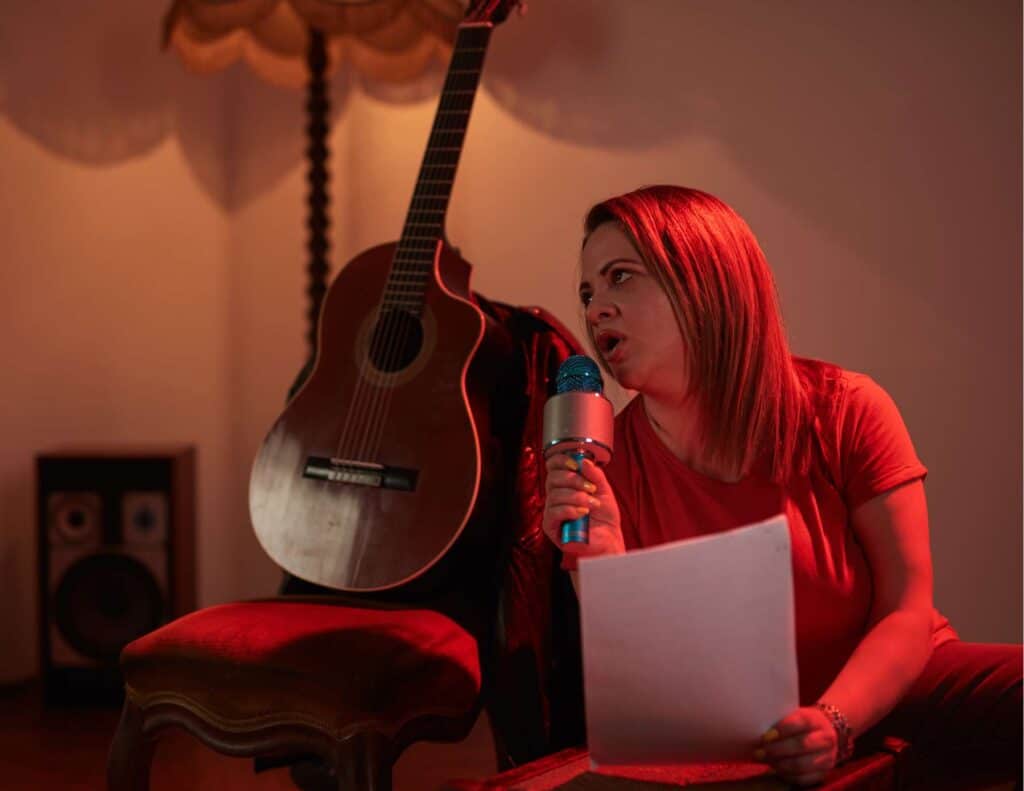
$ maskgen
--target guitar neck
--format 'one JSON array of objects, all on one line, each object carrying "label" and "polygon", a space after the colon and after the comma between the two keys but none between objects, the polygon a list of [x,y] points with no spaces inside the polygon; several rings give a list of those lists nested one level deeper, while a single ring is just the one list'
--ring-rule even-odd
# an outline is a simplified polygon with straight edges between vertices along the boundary
[{"label": "guitar neck", "polygon": [[421,311],[426,287],[432,272],[434,255],[438,241],[443,237],[446,212],[472,106],[480,79],[485,55],[493,27],[491,23],[464,23],[459,27],[441,97],[385,291],[384,306],[417,313]]}]

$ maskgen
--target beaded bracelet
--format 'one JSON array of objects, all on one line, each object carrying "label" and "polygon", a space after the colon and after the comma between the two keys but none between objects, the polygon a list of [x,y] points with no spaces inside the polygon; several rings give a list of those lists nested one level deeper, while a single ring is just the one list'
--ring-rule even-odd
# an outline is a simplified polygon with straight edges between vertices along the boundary
[{"label": "beaded bracelet", "polygon": [[851,728],[845,716],[833,705],[823,702],[818,702],[813,705],[823,712],[828,718],[835,730],[838,737],[837,764],[847,759],[852,755],[854,747],[854,740]]}]

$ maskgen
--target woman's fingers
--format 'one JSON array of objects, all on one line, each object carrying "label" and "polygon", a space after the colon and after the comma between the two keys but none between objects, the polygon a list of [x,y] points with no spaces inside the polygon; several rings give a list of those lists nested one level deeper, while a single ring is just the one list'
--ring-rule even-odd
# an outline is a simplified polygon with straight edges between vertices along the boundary
[{"label": "woman's fingers", "polygon": [[578,473],[565,470],[556,470],[548,473],[547,480],[547,484],[549,488],[571,488],[578,489],[582,491],[596,492],[597,486]]},{"label": "woman's fingers", "polygon": [[602,469],[588,459],[584,459],[581,464],[564,454],[555,454],[546,461],[548,486],[554,485],[567,486],[581,488],[599,495],[612,492]]},{"label": "woman's fingers", "polygon": [[564,488],[557,488],[551,490],[548,494],[547,503],[552,506],[574,506],[589,509],[599,508],[602,503],[598,499],[581,490]]},{"label": "woman's fingers", "polygon": [[833,765],[832,757],[827,753],[816,753],[793,758],[782,759],[774,763],[774,767],[778,775],[789,782],[801,786],[818,784],[825,777]]},{"label": "woman's fingers", "polygon": [[[619,521],[619,511],[614,495],[601,469],[587,459],[581,464],[564,454],[556,454],[545,461],[547,470],[545,508],[542,525],[545,534],[562,550],[575,554],[604,554],[624,551]],[[589,538],[587,543],[571,543],[564,546],[561,542],[561,524],[582,517],[589,516]]]},{"label": "woman's fingers", "polygon": [[763,748],[767,757],[780,759],[812,753],[816,753],[832,749],[834,740],[829,738],[829,734],[818,730],[813,730],[796,734],[790,737],[777,740]]}]

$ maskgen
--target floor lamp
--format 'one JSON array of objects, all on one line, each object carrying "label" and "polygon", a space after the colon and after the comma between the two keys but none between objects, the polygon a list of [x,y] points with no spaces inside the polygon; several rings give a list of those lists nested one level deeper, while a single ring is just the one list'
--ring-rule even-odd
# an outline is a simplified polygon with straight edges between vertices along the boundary
[{"label": "floor lamp", "polygon": [[382,82],[397,83],[418,79],[433,62],[447,63],[458,24],[465,14],[465,2],[455,0],[175,0],[163,19],[163,48],[174,50],[189,69],[203,74],[220,70],[241,59],[263,78],[276,84],[305,89],[307,96],[307,288],[308,303],[306,337],[310,361],[315,357],[317,320],[327,285],[329,265],[329,100],[328,79],[338,68],[350,68],[357,74]]}]

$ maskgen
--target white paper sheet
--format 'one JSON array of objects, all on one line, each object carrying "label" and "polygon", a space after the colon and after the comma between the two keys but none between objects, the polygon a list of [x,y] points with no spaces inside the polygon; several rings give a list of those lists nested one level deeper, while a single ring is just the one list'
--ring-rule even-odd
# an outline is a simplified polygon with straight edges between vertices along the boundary
[{"label": "white paper sheet", "polygon": [[676,542],[617,556],[581,560],[579,567],[584,678],[588,746],[593,764],[671,764],[739,760],[749,761],[762,733],[799,705],[789,532],[786,518],[782,514],[772,520],[714,535]]}]

